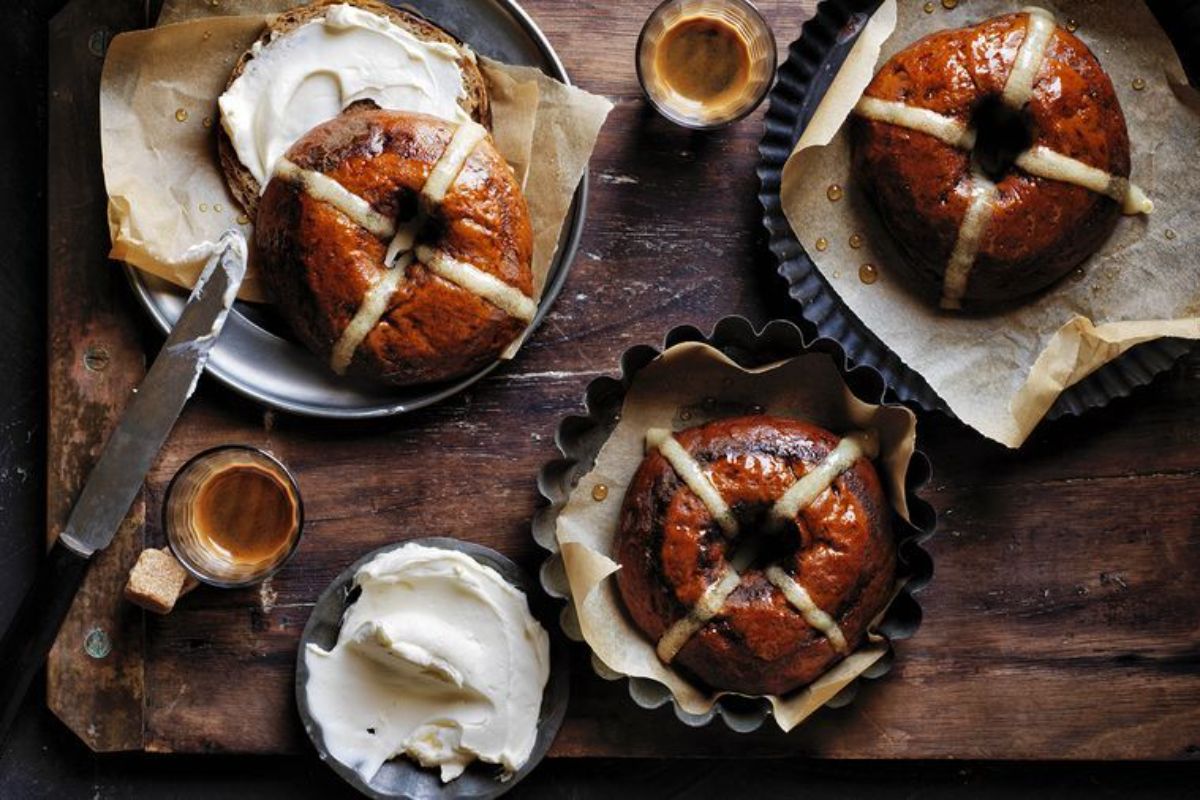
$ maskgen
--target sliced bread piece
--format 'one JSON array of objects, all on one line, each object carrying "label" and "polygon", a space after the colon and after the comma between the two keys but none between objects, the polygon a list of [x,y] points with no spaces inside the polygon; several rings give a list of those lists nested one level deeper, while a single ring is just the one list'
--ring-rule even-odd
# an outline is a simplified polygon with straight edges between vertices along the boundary
[{"label": "sliced bread piece", "polygon": [[[273,17],[256,43],[263,47],[314,20],[321,19],[330,5],[348,4],[387,18],[395,24],[407,30],[420,40],[450,44],[462,51],[458,62],[463,74],[465,93],[458,103],[474,120],[491,129],[491,114],[487,85],[471,51],[461,42],[433,23],[412,12],[395,8],[376,0],[319,0],[311,5],[296,7]],[[218,126],[218,150],[221,166],[230,190],[251,219],[256,217],[258,202],[262,189],[257,179],[240,161],[232,142],[222,126]],[[253,45],[239,58],[226,85],[226,90],[240,77],[247,65],[255,57]]]}]

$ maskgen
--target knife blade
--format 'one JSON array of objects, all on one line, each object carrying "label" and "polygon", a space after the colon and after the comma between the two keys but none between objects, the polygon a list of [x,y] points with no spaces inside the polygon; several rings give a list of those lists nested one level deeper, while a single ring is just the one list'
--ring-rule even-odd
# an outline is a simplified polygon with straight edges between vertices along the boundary
[{"label": "knife blade", "polygon": [[80,556],[87,557],[108,545],[140,489],[144,479],[198,381],[244,275],[246,259],[244,238],[234,231],[222,237],[219,251],[201,274],[180,317],[124,413],[88,479],[70,515],[59,541]]},{"label": "knife blade", "polygon": [[222,235],[190,295],[185,308],[107,442],[75,504],[64,529],[41,566],[33,584],[0,642],[0,745],[5,739],[29,685],[50,650],[86,571],[91,555],[109,545],[143,484],[144,479],[188,399],[194,391],[241,284],[246,268],[246,243],[241,233],[232,230]]}]

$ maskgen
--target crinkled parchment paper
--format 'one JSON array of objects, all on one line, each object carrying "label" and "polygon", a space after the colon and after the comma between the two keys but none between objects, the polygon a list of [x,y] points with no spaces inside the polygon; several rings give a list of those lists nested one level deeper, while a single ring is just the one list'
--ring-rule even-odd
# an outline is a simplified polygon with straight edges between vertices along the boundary
[{"label": "crinkled parchment paper", "polygon": [[[652,643],[626,615],[614,577],[619,566],[611,556],[624,494],[644,455],[644,433],[655,426],[678,430],[719,417],[756,411],[809,420],[840,433],[870,427],[880,432],[881,456],[876,462],[890,501],[903,518],[909,519],[903,482],[915,443],[915,416],[905,408],[867,404],[852,396],[828,355],[812,353],[759,369],[745,370],[713,348],[697,342],[675,345],[638,373],[624,401],[619,422],[597,456],[594,467],[580,479],[559,516],[556,532],[581,632],[597,657],[612,671],[629,676],[652,679],[667,686],[682,709],[691,714],[706,714],[719,697],[690,682],[658,660]],[[886,653],[887,643],[874,633],[863,646],[806,689],[784,696],[769,696],[776,722],[786,732],[816,710]],[[608,487],[604,501],[593,499],[594,486]]]},{"label": "crinkled parchment paper", "polygon": [[[218,7],[226,13],[236,10],[241,16],[210,16],[214,6],[203,0],[168,0],[155,29],[121,34],[110,44],[101,81],[101,133],[113,257],[185,287],[192,285],[222,231],[236,226],[250,236],[252,227],[226,186],[216,155],[216,131],[220,123],[216,102],[238,57],[260,34],[269,14],[298,4],[289,0],[246,0]],[[535,68],[505,65],[481,57],[479,63],[490,84],[496,146],[522,180],[530,210],[534,236],[533,268],[536,299],[540,297],[566,216],[611,102],[549,78]],[[252,262],[239,296],[256,302],[266,299]]]},{"label": "crinkled parchment paper", "polygon": [[[1077,35],[1092,49],[1110,75],[1127,119],[1133,151],[1132,180],[1147,191],[1157,208],[1150,216],[1124,217],[1103,249],[1050,291],[1020,308],[990,316],[961,316],[943,312],[904,289],[899,266],[901,259],[851,170],[850,146],[842,124],[881,62],[926,34],[1014,11],[1028,3],[997,0],[962,0],[952,12],[935,3],[932,14],[917,0],[886,0],[868,23],[785,167],[781,194],[784,209],[796,235],[827,280],[858,318],[908,365],[923,376],[960,419],[990,438],[1015,448],[1024,441],[1063,390],[1136,344],[1164,336],[1200,338],[1200,261],[1197,252],[1200,175],[1194,155],[1200,143],[1200,99],[1187,82],[1173,47],[1142,1],[1097,3],[1092,0],[1040,0],[1039,4],[1056,14],[1058,21],[1077,20]],[[879,267],[879,281],[868,286],[859,280],[859,267],[866,262]],[[831,183],[845,186],[845,199],[831,203],[826,192]],[[866,238],[861,250],[850,248],[848,241],[855,232]],[[823,253],[813,246],[819,237],[830,243]],[[1138,77],[1147,85],[1139,92],[1132,87]]]}]

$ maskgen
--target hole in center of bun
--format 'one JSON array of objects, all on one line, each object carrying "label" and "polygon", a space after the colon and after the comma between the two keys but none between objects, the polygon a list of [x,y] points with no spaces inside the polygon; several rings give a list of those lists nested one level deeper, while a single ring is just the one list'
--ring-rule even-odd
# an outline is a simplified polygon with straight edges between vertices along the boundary
[{"label": "hole in center of bun", "polygon": [[446,220],[438,212],[422,216],[416,238],[419,243],[436,243],[448,234]]},{"label": "hole in center of bun", "polygon": [[727,559],[741,561],[749,568],[764,569],[771,565],[789,561],[811,536],[802,520],[784,523],[771,516],[772,504],[755,504],[735,505],[734,512],[738,519],[741,532],[727,552]]},{"label": "hole in center of bun", "polygon": [[395,202],[395,212],[394,214],[396,225],[402,225],[409,222],[418,216],[419,210],[418,196],[415,192],[406,189],[397,192]]},{"label": "hole in center of bun", "polygon": [[1033,142],[1032,125],[1024,110],[1014,110],[1005,105],[999,97],[987,97],[980,102],[972,114],[971,125],[978,132],[973,154],[974,163],[991,179],[998,180],[1008,173],[1019,155],[1030,148]]}]

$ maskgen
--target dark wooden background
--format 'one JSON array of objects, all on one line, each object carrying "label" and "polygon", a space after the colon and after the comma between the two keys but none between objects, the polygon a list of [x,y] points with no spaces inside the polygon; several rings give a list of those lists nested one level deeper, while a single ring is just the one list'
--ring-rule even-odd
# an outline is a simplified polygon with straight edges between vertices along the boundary
[{"label": "dark wooden background", "polygon": [[[306,605],[333,575],[370,545],[408,536],[450,533],[500,547],[534,570],[542,556],[528,536],[528,518],[538,503],[532,477],[554,451],[552,430],[562,415],[577,412],[583,388],[596,375],[614,373],[620,352],[684,322],[707,327],[728,312],[760,321],[791,314],[762,243],[754,192],[758,116],[724,133],[700,136],[675,129],[648,114],[638,95],[630,55],[647,4],[527,2],[578,82],[618,103],[596,152],[588,230],[565,292],[547,322],[513,364],[472,391],[431,410],[386,423],[350,427],[270,416],[216,386],[204,384],[147,484],[145,531],[131,525],[128,549],[109,556],[112,575],[142,537],[155,544],[161,488],[184,459],[213,441],[245,441],[270,447],[298,471],[310,520],[301,554],[265,593],[200,591],[165,621],[117,611],[114,656],[99,667],[78,657],[79,634],[104,615],[103,595],[78,612],[50,678],[51,701],[85,739],[111,750],[135,743],[158,750],[265,751],[303,749],[290,703],[290,665]],[[1200,612],[1196,611],[1200,427],[1195,416],[1200,360],[1192,357],[1148,388],[1099,412],[1047,426],[1014,455],[940,416],[921,415],[921,438],[937,473],[927,495],[943,515],[940,533],[930,544],[938,575],[922,597],[927,619],[917,638],[900,646],[897,667],[847,709],[826,713],[793,735],[735,736],[716,727],[691,732],[662,710],[651,714],[634,707],[623,687],[592,676],[578,647],[571,715],[556,746],[556,755],[827,755],[842,758],[1195,758],[1200,732]],[[74,237],[50,227],[50,528],[59,521],[104,429],[137,376],[148,337],[116,273],[103,263],[102,205],[97,206],[95,143],[85,136],[51,146],[51,208],[67,207],[89,232]],[[52,36],[50,70],[99,68],[84,39]],[[782,46],[795,37],[810,3],[763,3]],[[50,126],[85,115],[93,99],[83,92],[50,99]],[[91,713],[83,685],[106,705],[142,711],[125,717]],[[84,27],[112,14],[112,4],[68,23]],[[16,492],[16,472],[0,489]],[[137,2],[124,20],[137,25]]]}]

